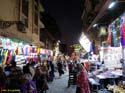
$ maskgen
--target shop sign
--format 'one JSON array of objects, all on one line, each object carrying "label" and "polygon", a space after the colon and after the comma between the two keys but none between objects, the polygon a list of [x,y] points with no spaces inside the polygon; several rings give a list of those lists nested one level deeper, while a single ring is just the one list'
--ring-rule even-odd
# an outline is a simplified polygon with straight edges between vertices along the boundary
[{"label": "shop sign", "polygon": [[86,36],[83,34],[82,34],[79,41],[82,47],[88,52],[90,52],[91,43],[89,39],[86,37],[88,36]]}]

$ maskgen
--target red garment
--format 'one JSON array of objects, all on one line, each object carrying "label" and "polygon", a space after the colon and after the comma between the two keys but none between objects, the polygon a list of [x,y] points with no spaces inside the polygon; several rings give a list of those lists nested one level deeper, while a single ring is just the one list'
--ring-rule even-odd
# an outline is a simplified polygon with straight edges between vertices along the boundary
[{"label": "red garment", "polygon": [[12,51],[10,51],[9,57],[7,63],[8,64],[10,64],[13,56],[12,53]]},{"label": "red garment", "polygon": [[125,25],[124,23],[122,27],[123,33],[123,38],[125,41]]},{"label": "red garment", "polygon": [[87,73],[87,72],[83,70],[79,72],[77,78],[77,85],[80,87],[81,93],[90,93],[90,89],[89,84]]},{"label": "red garment", "polygon": [[84,65],[87,71],[89,71],[89,62],[87,61],[83,63],[85,64]]},{"label": "red garment", "polygon": [[18,51],[19,52],[17,47],[15,53],[16,51],[16,55],[18,55]]},{"label": "red garment", "polygon": [[112,39],[111,41],[112,36],[111,33],[111,29],[112,28],[108,27],[108,39],[107,40],[109,45],[111,45]]}]

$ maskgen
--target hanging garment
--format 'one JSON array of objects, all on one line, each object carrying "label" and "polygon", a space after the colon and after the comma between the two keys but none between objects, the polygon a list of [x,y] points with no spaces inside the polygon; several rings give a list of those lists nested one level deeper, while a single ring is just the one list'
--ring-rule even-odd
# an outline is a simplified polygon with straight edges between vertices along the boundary
[{"label": "hanging garment", "polygon": [[113,32],[111,32],[111,44],[112,48],[114,45],[113,36]]},{"label": "hanging garment", "polygon": [[2,64],[2,49],[0,49],[0,64]]},{"label": "hanging garment", "polygon": [[16,54],[16,53],[13,49],[12,54],[12,60],[15,60]]},{"label": "hanging garment", "polygon": [[17,46],[15,53],[16,51],[16,55],[18,55],[18,48]]},{"label": "hanging garment", "polygon": [[23,55],[26,55],[26,48],[24,46],[23,51]]},{"label": "hanging garment", "polygon": [[111,45],[111,41],[112,42],[111,38],[112,34],[111,36],[111,29],[109,25],[108,30],[108,37],[107,42],[108,40],[108,45],[112,46]]},{"label": "hanging garment", "polygon": [[18,50],[18,55],[21,55],[22,51],[21,53],[21,47],[19,47]]},{"label": "hanging garment", "polygon": [[7,60],[8,54],[8,50],[4,50],[4,57],[3,64],[5,64]]},{"label": "hanging garment", "polygon": [[0,39],[0,47],[3,47],[3,41],[4,40]]},{"label": "hanging garment", "polygon": [[1,62],[0,63],[2,63],[4,59],[4,50],[3,48],[0,54],[1,56],[1,60],[0,58]]},{"label": "hanging garment", "polygon": [[37,53],[37,49],[35,47],[34,53]]},{"label": "hanging garment", "polygon": [[7,59],[7,64],[11,64],[10,63],[12,59],[12,51],[10,51],[8,61]]},{"label": "hanging garment", "polygon": [[7,39],[6,44],[7,49],[10,49],[10,41],[11,40]]},{"label": "hanging garment", "polygon": [[116,47],[117,45],[116,33],[116,29],[115,24],[113,24],[112,31],[113,39],[113,43],[114,45],[112,46]]},{"label": "hanging garment", "polygon": [[125,41],[125,25],[124,23],[122,27],[123,33],[123,38]]},{"label": "hanging garment", "polygon": [[27,46],[25,49],[25,55],[28,56],[29,52],[29,48]]},{"label": "hanging garment", "polygon": [[121,27],[120,32],[121,30],[121,40],[122,46],[125,46],[125,25],[124,23]]},{"label": "hanging garment", "polygon": [[124,23],[122,27],[123,39],[123,45],[125,45],[124,42],[125,44],[125,25]]},{"label": "hanging garment", "polygon": [[34,53],[32,51],[32,47],[30,47],[30,53]]},{"label": "hanging garment", "polygon": [[32,53],[35,53],[35,48],[33,46],[32,51]]},{"label": "hanging garment", "polygon": [[4,39],[3,49],[7,49],[6,42],[8,41]]}]

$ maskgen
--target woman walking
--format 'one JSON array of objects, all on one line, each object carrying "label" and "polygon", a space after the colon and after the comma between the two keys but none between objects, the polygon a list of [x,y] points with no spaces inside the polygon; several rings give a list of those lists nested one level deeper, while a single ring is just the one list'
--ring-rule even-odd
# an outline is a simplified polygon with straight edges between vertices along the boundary
[{"label": "woman walking", "polygon": [[90,93],[90,89],[88,77],[86,69],[84,68],[82,64],[78,64],[79,72],[78,73],[77,80],[77,84],[80,90],[80,93]]}]

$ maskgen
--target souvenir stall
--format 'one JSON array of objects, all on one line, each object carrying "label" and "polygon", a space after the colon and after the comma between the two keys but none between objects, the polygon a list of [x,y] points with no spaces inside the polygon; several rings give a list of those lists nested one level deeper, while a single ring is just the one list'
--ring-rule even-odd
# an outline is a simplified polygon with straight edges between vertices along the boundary
[{"label": "souvenir stall", "polygon": [[[118,71],[114,72],[115,74],[118,73],[116,74],[120,73],[122,78],[121,82],[120,80],[117,82],[119,83],[114,86],[109,85],[109,87],[108,85],[109,90],[115,91],[119,93],[125,93],[125,82],[124,84],[125,80],[124,76],[125,70],[124,62],[125,56],[125,13],[122,14],[122,15],[113,22],[111,23],[109,31],[110,31],[109,34],[109,44],[112,46],[120,46],[119,49],[118,48],[116,52],[115,50],[114,58],[111,59],[113,59],[118,62],[117,67],[119,63],[120,64],[122,69],[117,72]],[[121,43],[121,46],[118,44]]]}]

